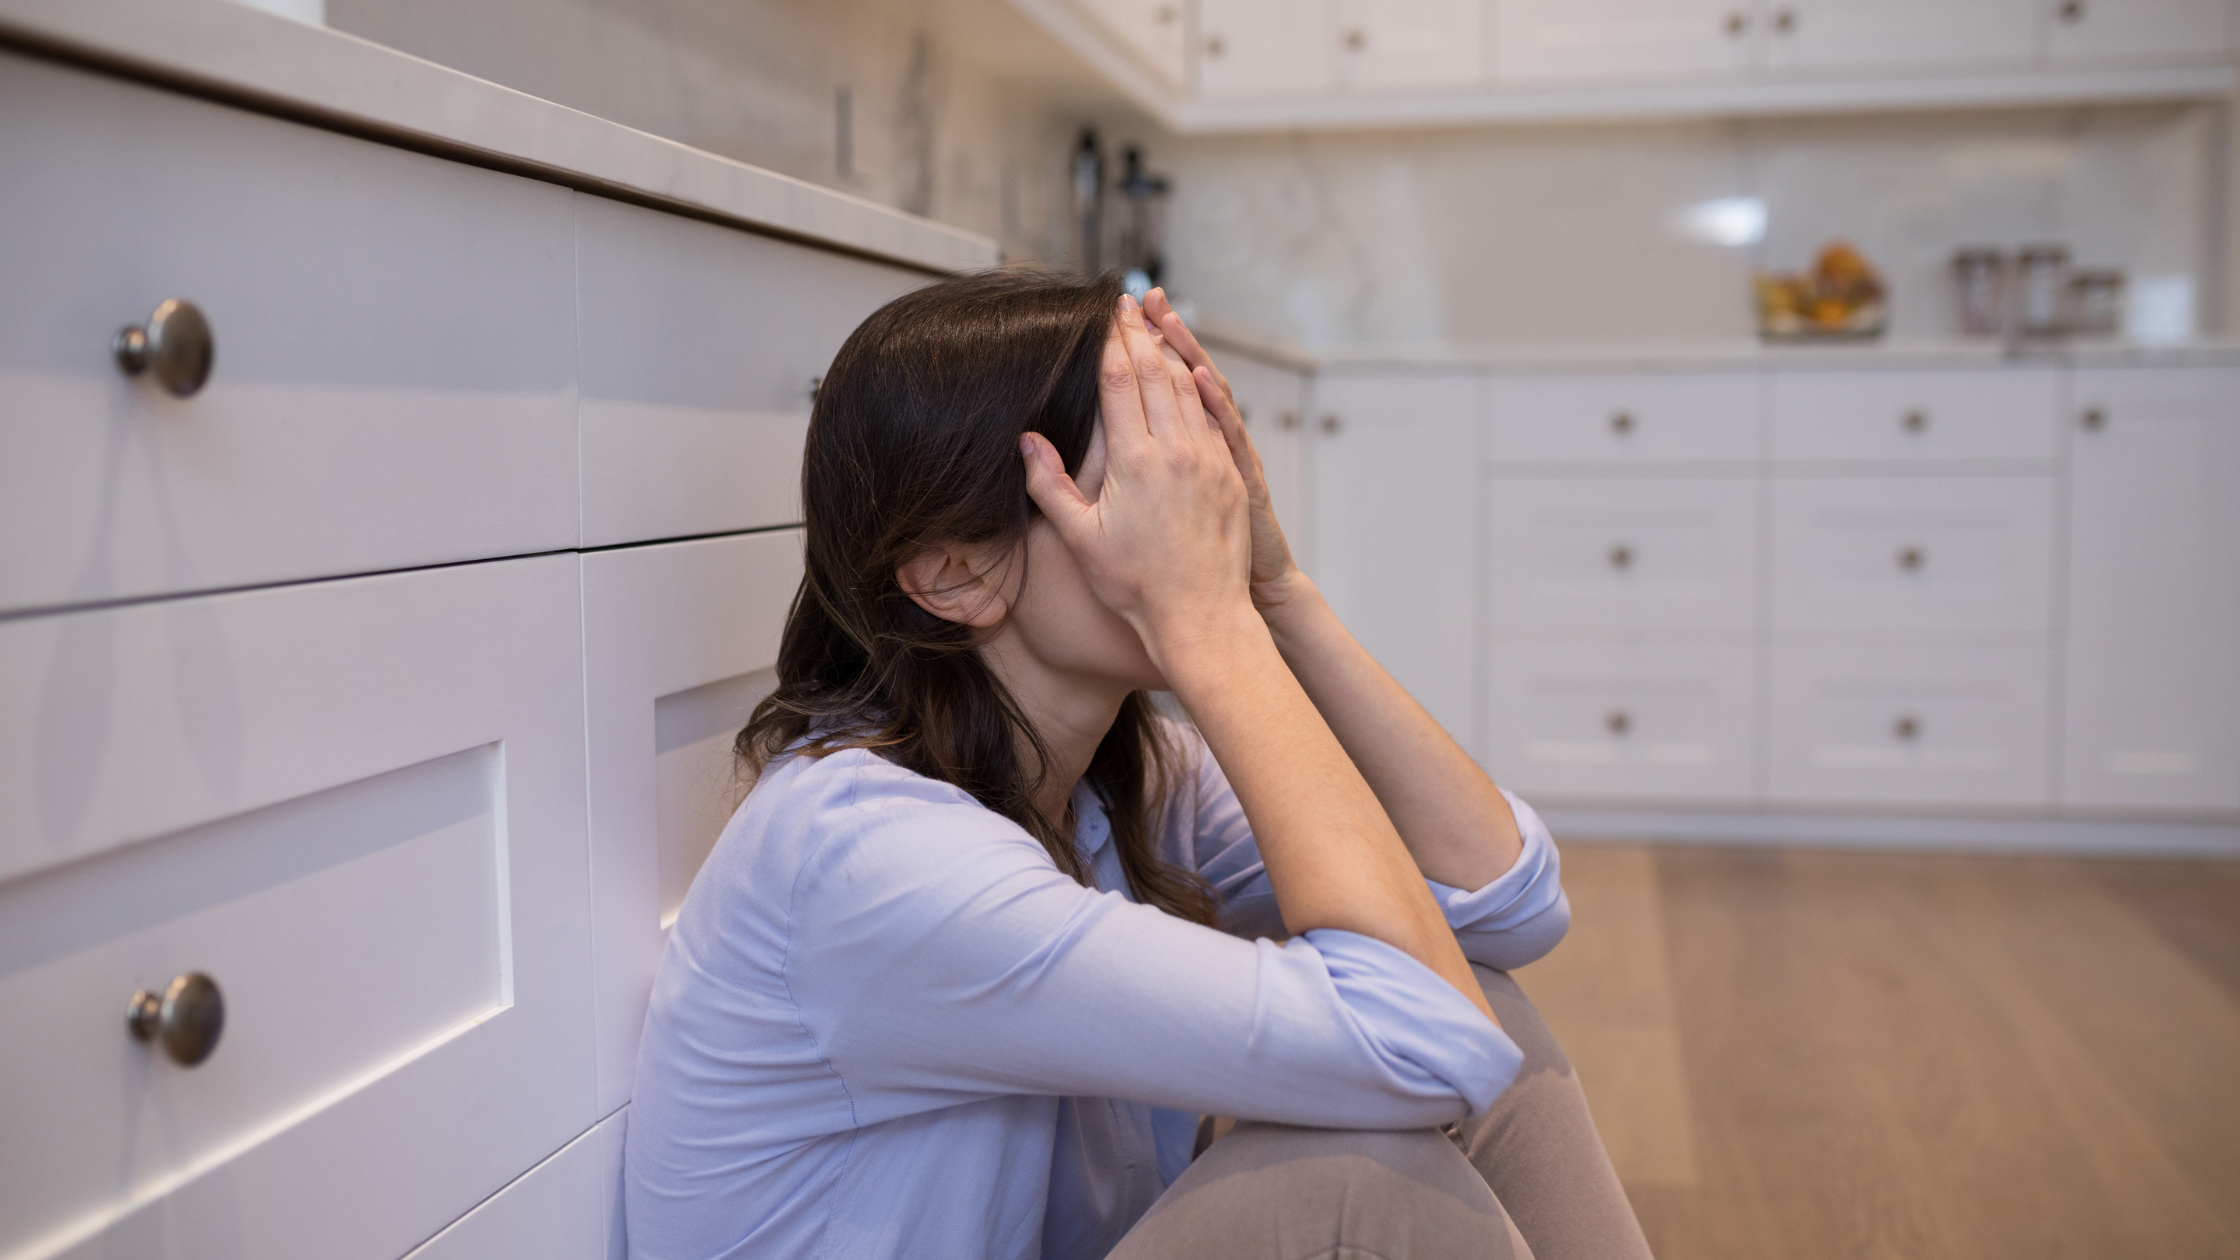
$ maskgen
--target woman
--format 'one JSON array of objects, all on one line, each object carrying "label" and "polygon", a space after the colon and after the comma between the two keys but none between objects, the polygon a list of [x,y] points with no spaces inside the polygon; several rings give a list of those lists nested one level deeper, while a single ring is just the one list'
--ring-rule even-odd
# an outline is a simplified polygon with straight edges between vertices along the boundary
[{"label": "woman", "polygon": [[[738,740],[757,781],[691,887],[660,967],[642,1046],[626,1153],[627,1224],[633,1256],[1050,1256],[1448,1255],[1647,1256],[1561,1053],[1503,970],[1541,956],[1568,925],[1552,842],[1528,808],[1502,793],[1346,632],[1291,560],[1227,383],[1159,293],[1139,308],[1113,284],[1001,271],[930,285],[874,313],[839,352],[815,403],[804,468],[806,572],[780,648],[779,684]],[[1191,1161],[1201,1112],[1246,1122]],[[1162,718],[1145,693],[1173,691],[1191,724]]]}]

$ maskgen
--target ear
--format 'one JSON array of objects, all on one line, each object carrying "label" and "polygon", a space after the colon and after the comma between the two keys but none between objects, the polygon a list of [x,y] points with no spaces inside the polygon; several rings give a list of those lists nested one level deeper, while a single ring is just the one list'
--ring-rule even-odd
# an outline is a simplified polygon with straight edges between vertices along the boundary
[{"label": "ear", "polygon": [[1008,556],[984,546],[949,543],[927,547],[896,569],[896,578],[903,591],[924,610],[941,619],[985,630],[1000,624],[1009,611],[1010,593],[1006,579],[1012,568]]}]

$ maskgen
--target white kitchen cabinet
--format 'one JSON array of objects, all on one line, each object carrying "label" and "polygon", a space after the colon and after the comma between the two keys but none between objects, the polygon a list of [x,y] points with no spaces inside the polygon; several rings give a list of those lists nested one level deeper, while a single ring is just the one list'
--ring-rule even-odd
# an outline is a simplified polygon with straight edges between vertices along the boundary
[{"label": "white kitchen cabinet", "polygon": [[813,390],[849,333],[880,305],[927,280],[921,274],[587,195],[577,197],[581,365],[582,543],[589,547],[790,524],[800,520],[798,479]]},{"label": "white kitchen cabinet", "polygon": [[1961,66],[2027,66],[2036,52],[2037,0],[1770,0],[1767,6],[1766,64],[1778,70],[1934,69]]},{"label": "white kitchen cabinet", "polygon": [[1483,762],[1498,781],[1524,795],[1567,799],[1746,803],[1754,793],[1756,677],[1754,646],[1748,636],[1687,640],[1673,636],[1585,634],[1556,639],[1491,638],[1484,648]]},{"label": "white kitchen cabinet", "polygon": [[1930,645],[1897,643],[1800,644],[1776,642],[1771,649],[1767,713],[1768,799],[1776,803],[1814,806],[2041,807],[2049,803],[2049,651],[2043,648]]},{"label": "white kitchen cabinet", "polygon": [[1313,507],[1310,573],[1338,615],[1373,656],[1466,748],[1472,748],[1478,650],[1475,601],[1476,538],[1473,376],[1463,373],[1328,374],[1315,381],[1312,414],[1318,417],[1310,456]]},{"label": "white kitchen cabinet", "polygon": [[1179,89],[1187,83],[1189,27],[1183,0],[1101,0],[1085,7],[1112,38],[1169,86]]},{"label": "white kitchen cabinet", "polygon": [[1754,373],[1617,372],[1585,375],[1500,374],[1487,379],[1481,402],[1481,455],[1489,465],[1579,464],[1603,468],[1727,465],[1736,469],[1755,462],[1761,450],[1759,383]]},{"label": "white kitchen cabinet", "polygon": [[792,529],[590,553],[582,557],[593,909],[596,917],[600,1108],[609,1111],[629,1100],[648,995],[667,934],[695,874],[748,787],[735,770],[733,738],[774,683],[780,634],[802,573],[801,532]]},{"label": "white kitchen cabinet", "polygon": [[1197,82],[1199,93],[1208,98],[1241,98],[1312,94],[1332,87],[1334,50],[1329,9],[1324,0],[1198,0]]},{"label": "white kitchen cabinet", "polygon": [[1756,0],[1496,0],[1495,60],[1497,77],[1501,82],[1523,84],[1714,76],[1740,77],[1753,63],[1761,40]]},{"label": "white kitchen cabinet", "polygon": [[[11,620],[0,624],[0,996],[0,1134],[0,1252],[42,1256],[73,1247],[104,1256],[393,1257],[402,1254],[591,1125],[595,1113],[578,561],[555,555]],[[126,999],[194,971],[216,979],[227,1011],[214,1054],[191,1068],[126,1035]]]},{"label": "white kitchen cabinet", "polygon": [[1854,636],[1909,632],[1999,634],[2007,641],[2044,645],[2051,631],[2054,485],[2052,478],[2017,476],[1893,478],[1786,477],[1775,480],[1772,502],[1771,628],[1777,633],[1798,632]]},{"label": "white kitchen cabinet", "polygon": [[1472,85],[1485,76],[1485,0],[1336,0],[1338,82],[1347,89],[1371,91],[1448,89]]},{"label": "white kitchen cabinet", "polygon": [[2052,368],[2003,368],[1953,371],[1787,371],[1771,374],[1768,385],[1773,457],[1782,465],[1827,462],[1854,466],[1880,463],[1895,472],[1953,461],[2001,461],[2035,466],[2049,474],[2062,446],[2062,373]]},{"label": "white kitchen cabinet", "polygon": [[[0,53],[0,532],[0,609],[54,606],[545,551],[573,546],[577,533],[573,194],[557,186],[417,154],[43,61]],[[173,297],[198,306],[215,336],[215,365],[201,391],[183,399],[118,371],[111,338]]]},{"label": "white kitchen cabinet", "polygon": [[2068,560],[2065,743],[2061,799],[2070,806],[2112,809],[2232,810],[2240,807],[2240,489],[2240,371],[2228,368],[2089,369],[2076,374]]},{"label": "white kitchen cabinet", "polygon": [[1306,379],[1300,371],[1216,348],[1217,361],[1236,396],[1249,435],[1260,456],[1273,507],[1300,564],[1310,565],[1306,469],[1308,433],[1305,421]]},{"label": "white kitchen cabinet", "polygon": [[1750,631],[1757,625],[1759,486],[1748,478],[1543,477],[1487,479],[1481,486],[1486,625],[1496,633],[1531,630]]},{"label": "white kitchen cabinet", "polygon": [[2041,0],[2040,11],[2046,55],[2057,63],[2152,57],[2212,55],[2231,46],[2231,0]]},{"label": "white kitchen cabinet", "polygon": [[619,1139],[624,1117],[617,1114],[575,1139],[413,1251],[406,1260],[628,1260],[619,1235]]}]

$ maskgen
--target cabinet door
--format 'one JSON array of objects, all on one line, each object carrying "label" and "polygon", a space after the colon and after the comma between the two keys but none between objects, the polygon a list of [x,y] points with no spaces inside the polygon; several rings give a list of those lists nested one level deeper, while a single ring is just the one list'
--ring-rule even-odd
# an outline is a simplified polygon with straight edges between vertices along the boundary
[{"label": "cabinet door", "polygon": [[1325,0],[1198,0],[1198,86],[1200,94],[1209,98],[1296,95],[1325,92],[1331,85],[1333,69],[1329,11]]},{"label": "cabinet door", "polygon": [[1759,453],[1759,386],[1755,376],[1729,373],[1607,373],[1581,376],[1496,373],[1486,378],[1481,399],[1482,455],[1491,465],[1580,464],[1612,469],[1627,467],[1702,467],[1720,462],[1741,468],[1755,462]]},{"label": "cabinet door", "polygon": [[1379,662],[1466,748],[1472,747],[1475,661],[1475,486],[1471,378],[1456,374],[1328,375],[1315,382],[1316,432],[1312,452],[1314,578],[1340,618]]},{"label": "cabinet door", "polygon": [[1305,377],[1293,369],[1226,354],[1219,360],[1246,421],[1247,430],[1261,459],[1274,510],[1302,567],[1312,564],[1308,549],[1310,524],[1306,516],[1306,472]]},{"label": "cabinet door", "polygon": [[1496,28],[1493,41],[1499,82],[1522,83],[1712,75],[1739,76],[1752,64],[1759,38],[1753,0],[1495,0]]},{"label": "cabinet door", "polygon": [[846,337],[877,307],[926,280],[918,273],[587,195],[578,195],[578,227],[582,542],[590,547],[790,524],[800,520],[799,473],[813,391]]},{"label": "cabinet door", "polygon": [[1347,88],[1365,90],[1439,89],[1473,85],[1483,76],[1484,16],[1486,0],[1337,0],[1338,81]]},{"label": "cabinet door", "polygon": [[2240,371],[2225,369],[2080,370],[2074,383],[2080,422],[2072,440],[2064,803],[2074,806],[2233,810],[2240,803],[2240,501]]},{"label": "cabinet door", "polygon": [[2041,9],[2047,54],[2055,63],[2144,56],[2211,56],[2228,47],[2231,20],[2229,0],[2044,0]]},{"label": "cabinet door", "polygon": [[1999,369],[1984,371],[1860,371],[1775,373],[1768,382],[1774,458],[1785,464],[1827,461],[1855,465],[1878,463],[1897,469],[1954,461],[2010,461],[2040,464],[2048,472],[2062,445],[2061,378],[2057,371],[2038,369]]},{"label": "cabinet door", "polygon": [[1554,642],[1496,637],[1484,648],[1484,762],[1500,782],[1522,793],[1600,800],[1747,801],[1753,793],[1755,653],[1747,637],[1708,642],[1602,638]]},{"label": "cabinet door", "polygon": [[[595,1118],[579,597],[575,556],[551,556],[0,622],[0,1010],[0,1252],[40,1256],[81,1244],[88,1255],[391,1260],[587,1129]],[[215,1051],[191,1069],[126,1034],[126,999],[198,970],[215,980],[226,1007]]]},{"label": "cabinet door", "polygon": [[1749,478],[1496,478],[1483,482],[1485,623],[1496,630],[1623,629],[1644,632],[1687,630],[1751,631],[1756,623],[1759,485]]},{"label": "cabinet door", "polygon": [[1188,29],[1182,0],[1103,0],[1086,8],[1112,37],[1136,59],[1178,90],[1186,82]]},{"label": "cabinet door", "polygon": [[1772,0],[1768,20],[1767,64],[1776,68],[1903,68],[1977,64],[2025,64],[2034,56],[2036,40],[2035,0]]},{"label": "cabinet door", "polygon": [[592,772],[589,788],[594,910],[599,942],[598,1005],[601,1109],[610,1111],[628,1100],[648,996],[667,934],[697,871],[749,785],[736,773],[732,739],[776,681],[773,669],[785,617],[802,574],[800,531],[782,531],[606,551],[583,556],[585,682]]}]

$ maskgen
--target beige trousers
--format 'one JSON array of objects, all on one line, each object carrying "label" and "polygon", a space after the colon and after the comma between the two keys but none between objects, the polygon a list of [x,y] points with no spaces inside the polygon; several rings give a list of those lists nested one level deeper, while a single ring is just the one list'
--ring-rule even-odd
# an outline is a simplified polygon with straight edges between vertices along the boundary
[{"label": "beige trousers", "polygon": [[1600,1141],[1570,1064],[1537,1012],[1506,973],[1475,967],[1488,1002],[1525,1057],[1516,1081],[1485,1112],[1467,1119],[1454,1139],[1439,1131],[1342,1131],[1244,1122],[1209,1147],[1157,1201],[1111,1253],[1112,1260],[1440,1260],[1447,1257],[1498,1257],[1504,1260],[1649,1260],[1648,1246]]}]

